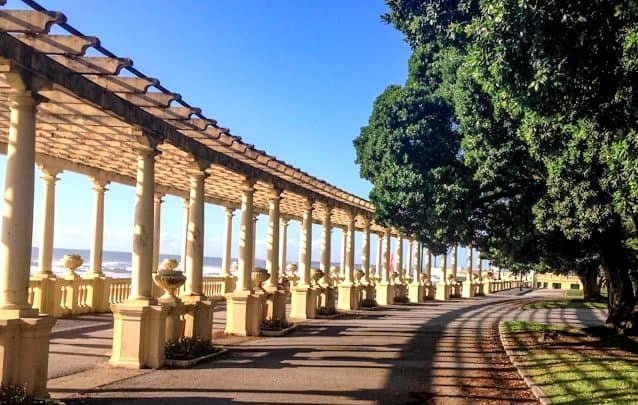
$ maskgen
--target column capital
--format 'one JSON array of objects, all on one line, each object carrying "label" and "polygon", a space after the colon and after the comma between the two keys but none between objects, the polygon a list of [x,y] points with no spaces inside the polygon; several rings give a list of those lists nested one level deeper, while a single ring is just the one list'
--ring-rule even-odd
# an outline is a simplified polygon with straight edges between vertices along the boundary
[{"label": "column capital", "polygon": [[60,168],[55,166],[49,165],[38,165],[42,173],[41,179],[48,183],[49,182],[55,182],[59,180],[60,179],[56,176],[64,171]]},{"label": "column capital", "polygon": [[236,209],[232,207],[224,207],[225,215],[232,218],[234,216]]},{"label": "column capital", "polygon": [[255,185],[257,181],[255,178],[249,177],[244,177],[244,178],[241,183],[241,191],[244,192],[248,192],[252,193],[255,189]]},{"label": "column capital", "polygon": [[314,206],[314,200],[310,198],[305,198],[304,201],[303,206],[305,210],[313,210]]},{"label": "column capital", "polygon": [[39,102],[37,95],[34,95],[31,91],[22,89],[12,89],[9,93],[9,102],[10,108],[16,108],[35,107]]},{"label": "column capital", "polygon": [[160,204],[164,202],[163,197],[164,197],[164,193],[163,193],[158,192],[154,193],[154,200],[156,203],[160,203]]},{"label": "column capital", "polygon": [[161,153],[157,148],[164,140],[152,135],[150,132],[145,130],[138,127],[133,127],[135,128],[131,128],[130,132],[133,137],[135,141],[133,148],[135,150],[140,154],[147,153],[153,153],[155,156]]},{"label": "column capital", "polygon": [[93,190],[103,192],[109,190],[105,187],[110,184],[110,181],[102,177],[93,177],[92,176],[91,181],[93,185]]},{"label": "column capital", "polygon": [[269,201],[277,201],[281,200],[282,196],[280,195],[283,193],[284,189],[276,185],[272,185],[269,190],[269,195],[268,197]]},{"label": "column capital", "polygon": [[289,224],[289,218],[280,217],[280,223],[283,227],[287,227]]}]

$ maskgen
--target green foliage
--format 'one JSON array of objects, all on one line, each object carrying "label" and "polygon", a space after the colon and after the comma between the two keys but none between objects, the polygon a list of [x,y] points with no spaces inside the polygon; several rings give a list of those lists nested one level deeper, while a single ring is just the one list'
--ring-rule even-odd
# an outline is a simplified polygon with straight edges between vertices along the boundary
[{"label": "green foliage", "polygon": [[0,405],[30,405],[34,403],[34,399],[31,395],[27,394],[26,390],[24,387],[12,385],[4,385],[4,384],[0,386]]},{"label": "green foliage", "polygon": [[212,342],[208,341],[205,341],[198,337],[181,337],[174,341],[167,342],[165,346],[165,355],[166,359],[175,360],[189,360],[214,353],[220,349],[213,346]]},{"label": "green foliage", "polygon": [[282,330],[292,326],[293,325],[284,319],[274,318],[276,319],[266,319],[262,322],[261,329],[264,330]]}]

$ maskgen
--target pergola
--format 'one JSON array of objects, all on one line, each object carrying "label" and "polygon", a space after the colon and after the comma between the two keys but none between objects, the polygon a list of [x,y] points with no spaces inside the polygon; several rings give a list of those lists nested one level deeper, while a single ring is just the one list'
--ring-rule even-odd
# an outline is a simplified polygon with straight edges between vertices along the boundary
[{"label": "pergola", "polygon": [[[56,174],[65,169],[92,177],[96,198],[89,291],[95,296],[104,278],[101,261],[105,185],[110,181],[136,186],[133,270],[129,298],[111,305],[114,316],[113,356],[110,364],[127,367],[161,367],[164,342],[168,335],[169,319],[186,319],[180,334],[210,339],[212,304],[202,288],[204,203],[210,203],[241,211],[238,279],[234,291],[226,291],[227,313],[226,332],[244,335],[258,334],[263,317],[285,316],[286,295],[291,297],[291,318],[299,319],[313,318],[320,306],[349,310],[358,308],[363,298],[375,299],[380,304],[392,304],[396,292],[408,295],[408,277],[403,266],[403,235],[375,223],[372,203],[320,180],[250,145],[185,100],[133,66],[132,59],[119,57],[102,46],[98,38],[85,35],[67,23],[65,15],[47,10],[31,0],[24,0],[28,9],[0,9],[0,151],[8,155],[6,177],[0,265],[0,374],[3,383],[22,383],[35,395],[45,395],[49,332],[55,321],[45,312],[46,304],[32,307],[28,295],[33,215],[34,164],[41,165],[45,186],[41,263],[51,262],[53,215]],[[185,262],[186,286],[178,301],[163,302],[154,295],[152,278],[157,269],[159,222],[161,195],[177,195],[188,201]],[[291,219],[302,221],[298,280],[286,293],[279,282],[280,223]],[[272,276],[265,290],[254,286],[254,219],[257,214],[269,215],[267,270]],[[419,302],[434,291],[429,279],[429,252],[426,256],[426,279],[421,278],[421,244],[407,237],[410,243],[410,297]],[[346,233],[344,274],[331,274],[330,235],[333,227],[341,227]],[[312,223],[322,224],[321,272],[311,273]],[[370,232],[380,234],[376,276],[370,276]],[[361,272],[354,274],[354,232],[363,232]],[[397,237],[396,278],[390,277],[390,238]],[[38,280],[55,285],[55,277],[45,264]],[[227,221],[225,259],[228,266],[230,233]]]}]

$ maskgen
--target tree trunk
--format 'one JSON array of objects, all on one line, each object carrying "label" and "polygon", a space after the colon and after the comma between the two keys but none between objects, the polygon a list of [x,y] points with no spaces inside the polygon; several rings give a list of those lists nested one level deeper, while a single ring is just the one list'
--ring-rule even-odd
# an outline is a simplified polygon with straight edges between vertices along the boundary
[{"label": "tree trunk", "polygon": [[599,268],[598,264],[594,265],[584,265],[578,272],[579,277],[583,285],[584,299],[586,301],[590,301],[600,297],[600,286],[598,282]]},{"label": "tree trunk", "polygon": [[638,326],[637,322],[638,318],[635,309],[636,301],[624,256],[624,251],[621,240],[617,236],[607,235],[609,237],[603,239],[600,249],[600,255],[602,267],[606,274],[608,283],[608,306],[609,312],[607,323],[613,326],[619,333],[635,333]]}]

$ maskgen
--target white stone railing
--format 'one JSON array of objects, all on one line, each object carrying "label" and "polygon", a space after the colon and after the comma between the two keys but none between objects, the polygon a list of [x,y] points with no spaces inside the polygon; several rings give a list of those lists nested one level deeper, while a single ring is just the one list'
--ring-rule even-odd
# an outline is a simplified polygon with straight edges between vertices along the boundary
[{"label": "white stone railing", "polygon": [[119,278],[115,279],[109,279],[108,286],[108,304],[118,304],[122,302],[127,299],[130,293],[131,287],[131,278]]}]

